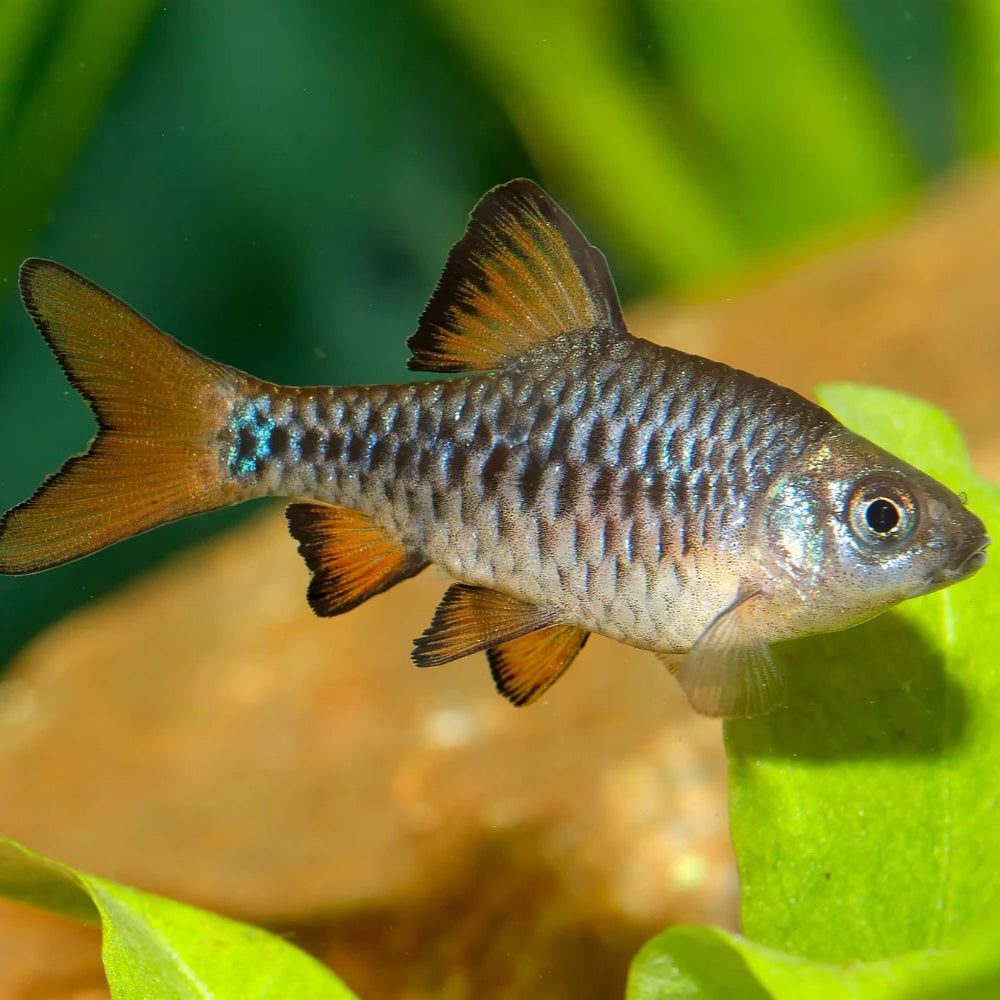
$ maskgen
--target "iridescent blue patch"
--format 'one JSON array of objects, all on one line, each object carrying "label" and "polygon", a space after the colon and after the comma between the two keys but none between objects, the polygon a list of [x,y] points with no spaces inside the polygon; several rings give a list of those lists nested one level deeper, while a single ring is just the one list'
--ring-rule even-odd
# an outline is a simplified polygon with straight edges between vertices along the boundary
[{"label": "iridescent blue patch", "polygon": [[267,461],[271,453],[271,434],[276,425],[271,415],[271,400],[266,395],[241,401],[233,409],[229,421],[231,440],[228,457],[228,466],[230,474],[237,479],[246,478],[255,474],[261,464]]}]

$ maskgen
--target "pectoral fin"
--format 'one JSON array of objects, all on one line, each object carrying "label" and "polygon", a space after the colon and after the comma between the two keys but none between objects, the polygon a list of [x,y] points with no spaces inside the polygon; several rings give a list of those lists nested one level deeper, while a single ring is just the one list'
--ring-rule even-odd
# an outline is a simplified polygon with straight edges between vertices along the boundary
[{"label": "pectoral fin", "polygon": [[523,636],[490,649],[487,653],[493,678],[498,691],[516,705],[526,705],[536,700],[559,679],[583,647],[589,635],[586,630],[573,625],[556,625]]},{"label": "pectoral fin", "polygon": [[676,676],[692,707],[701,714],[714,717],[746,717],[765,714],[783,703],[785,696],[784,681],[772,658],[767,644],[761,640],[748,620],[747,612],[749,603],[761,597],[759,590],[743,584],[734,602],[718,614],[684,657],[676,671]]},{"label": "pectoral fin", "polygon": [[556,624],[554,612],[536,607],[490,589],[454,583],[446,592],[435,613],[430,626],[414,641],[413,660],[419,666],[439,665],[479,651],[495,647]]}]

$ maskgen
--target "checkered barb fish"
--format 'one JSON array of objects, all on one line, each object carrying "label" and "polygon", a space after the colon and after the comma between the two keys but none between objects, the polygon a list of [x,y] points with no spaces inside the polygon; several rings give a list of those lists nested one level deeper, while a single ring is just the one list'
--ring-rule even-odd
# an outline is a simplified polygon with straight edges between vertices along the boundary
[{"label": "checkered barb fish", "polygon": [[696,711],[715,717],[766,713],[783,701],[784,681],[768,650],[773,641],[849,627],[904,600],[966,578],[983,564],[988,540],[982,522],[945,486],[843,427],[827,411],[786,388],[712,361],[630,336],[606,262],[559,207],[531,181],[517,180],[490,191],[477,206],[410,341],[410,368],[459,376],[420,383],[330,388],[278,386],[209,360],[164,335],[120,300],[59,264],[31,259],[21,268],[20,287],[26,307],[71,381],[91,406],[100,428],[87,453],[71,459],[0,523],[0,572],[18,575],[57,566],[167,521],[269,494],[290,497],[287,522],[312,575],[307,598],[317,615],[339,615],[435,563],[455,579],[412,652],[416,664],[429,667],[485,650],[498,689],[515,705],[535,701],[568,668],[592,631],[664,656]]}]

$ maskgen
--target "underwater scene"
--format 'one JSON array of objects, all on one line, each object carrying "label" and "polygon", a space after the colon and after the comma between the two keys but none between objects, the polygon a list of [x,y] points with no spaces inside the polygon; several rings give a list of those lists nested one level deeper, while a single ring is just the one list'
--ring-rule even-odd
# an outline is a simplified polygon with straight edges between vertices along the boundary
[{"label": "underwater scene", "polygon": [[0,4],[0,970],[0,999],[221,998],[939,1000],[1000,996],[1000,579],[990,537],[1000,530],[1000,284],[995,278],[1000,211],[1000,0],[791,0],[375,1],[363,4],[7,0]]}]

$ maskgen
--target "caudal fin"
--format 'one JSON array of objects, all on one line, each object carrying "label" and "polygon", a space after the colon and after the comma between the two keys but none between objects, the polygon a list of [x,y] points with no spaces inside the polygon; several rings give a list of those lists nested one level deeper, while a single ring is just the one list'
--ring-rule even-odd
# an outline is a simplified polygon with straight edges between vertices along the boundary
[{"label": "caudal fin", "polygon": [[30,499],[11,510],[0,521],[0,574],[29,573],[65,563],[156,525],[242,499],[239,488],[223,481],[218,430],[224,419],[226,387],[240,374],[204,358],[162,333],[120,300],[68,269],[47,260],[31,259],[21,267],[20,287],[24,303],[73,385],[90,404],[100,429],[86,454],[69,459],[59,472],[47,479]]}]

